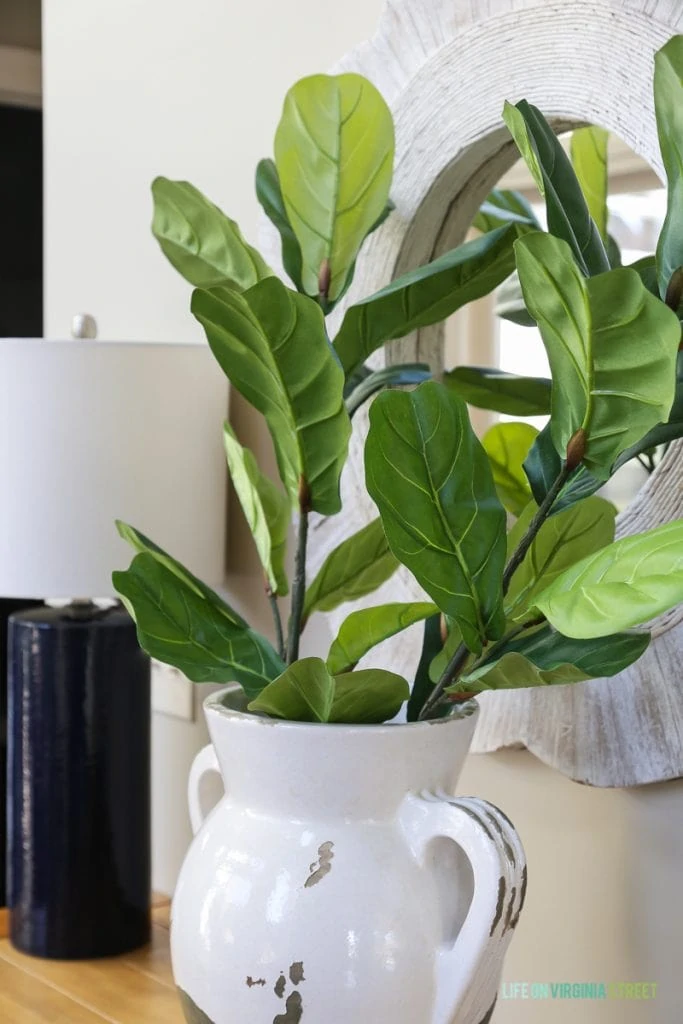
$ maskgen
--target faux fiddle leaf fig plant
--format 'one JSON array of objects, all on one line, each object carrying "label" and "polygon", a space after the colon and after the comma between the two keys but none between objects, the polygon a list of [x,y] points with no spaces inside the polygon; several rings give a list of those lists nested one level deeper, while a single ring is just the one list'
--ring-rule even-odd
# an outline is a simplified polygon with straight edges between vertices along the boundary
[{"label": "faux fiddle leaf fig plant", "polygon": [[[272,158],[258,163],[256,197],[280,236],[286,285],[242,235],[238,226],[188,183],[155,180],[153,234],[173,266],[195,286],[190,306],[229,382],[262,416],[272,441],[279,480],[269,480],[227,423],[224,437],[228,468],[257,549],[273,617],[273,641],[255,631],[225,600],[132,526],[118,525],[136,553],[129,570],[114,573],[115,586],[135,619],[141,644],[150,654],[183,670],[194,682],[240,682],[254,714],[319,723],[386,721],[405,707],[409,722],[449,713],[481,690],[572,682],[616,674],[641,656],[650,639],[642,624],[683,599],[683,522],[615,542],[615,509],[595,492],[626,459],[683,434],[679,307],[683,290],[678,160],[683,134],[673,99],[683,80],[683,45],[676,38],[658,54],[655,90],[658,125],[670,186],[669,213],[657,257],[624,269],[607,233],[605,132],[590,127],[575,133],[569,157],[540,112],[525,101],[505,105],[504,118],[547,204],[549,232],[543,231],[526,199],[496,189],[474,219],[481,234],[346,308],[337,335],[329,339],[327,315],[346,293],[365,239],[395,212],[390,197],[394,144],[392,116],[377,90],[358,75],[313,76],[296,83],[286,98]],[[553,379],[521,377],[479,367],[455,367],[437,381],[423,363],[374,370],[365,360],[387,342],[440,321],[509,280],[514,272],[521,319],[539,325]],[[332,551],[312,580],[306,570],[310,517],[343,514],[340,482],[355,413],[371,402],[365,452],[366,483],[379,515]],[[368,597],[403,565],[421,586],[424,600],[354,607],[324,657],[299,657],[300,636],[313,615]],[[361,664],[373,648],[418,622],[424,624],[424,647],[413,679]],[[467,403],[511,415],[551,415],[541,433],[526,423],[500,422],[479,441],[469,421]],[[282,599],[290,592],[289,621],[283,622]],[[295,534],[293,560],[285,549]]]}]

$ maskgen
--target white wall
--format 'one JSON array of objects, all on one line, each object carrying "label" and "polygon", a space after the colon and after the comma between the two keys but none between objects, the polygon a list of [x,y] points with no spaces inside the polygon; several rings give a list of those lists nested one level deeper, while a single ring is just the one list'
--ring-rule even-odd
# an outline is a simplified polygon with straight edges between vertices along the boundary
[{"label": "white wall", "polygon": [[[189,290],[164,261],[150,235],[149,182],[155,174],[189,178],[240,221],[248,237],[255,238],[256,210],[251,180],[257,159],[268,154],[284,90],[299,75],[327,68],[345,50],[371,32],[383,0],[347,0],[341,5],[317,0],[116,0],[44,0],[44,78],[46,125],[46,331],[64,335],[75,311],[89,311],[97,317],[103,335],[124,339],[200,338],[187,309]],[[634,793],[593,791],[568,783],[523,752],[469,759],[462,788],[498,802],[512,817],[524,838],[530,861],[529,903],[506,966],[506,979],[523,981],[660,980],[660,999],[650,1004],[502,1003],[494,1019],[502,1024],[618,1024],[669,1024],[680,1017],[683,988],[675,974],[683,968],[679,905],[672,899],[682,843],[679,783]],[[189,837],[184,790],[190,761],[206,736],[201,725],[154,716],[154,883],[170,892]],[[234,600],[262,626],[268,623],[249,543],[234,520],[230,588]],[[254,426],[241,404],[235,403],[235,414],[246,432]]]}]

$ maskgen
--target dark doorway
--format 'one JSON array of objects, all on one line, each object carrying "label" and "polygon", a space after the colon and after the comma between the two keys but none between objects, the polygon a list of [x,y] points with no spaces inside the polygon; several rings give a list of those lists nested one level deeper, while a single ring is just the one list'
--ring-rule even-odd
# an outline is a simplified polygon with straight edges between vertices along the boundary
[{"label": "dark doorway", "polygon": [[3,243],[0,247],[0,337],[41,337],[43,332],[43,254],[42,111],[0,104],[0,221],[3,227]]}]

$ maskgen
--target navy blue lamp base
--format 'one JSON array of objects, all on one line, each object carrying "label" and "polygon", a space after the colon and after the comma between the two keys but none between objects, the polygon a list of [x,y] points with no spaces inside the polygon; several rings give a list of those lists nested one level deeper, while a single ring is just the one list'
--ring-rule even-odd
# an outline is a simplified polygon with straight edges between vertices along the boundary
[{"label": "navy blue lamp base", "polygon": [[9,622],[8,819],[9,842],[7,887],[11,941],[20,951],[38,956],[65,959],[92,958],[120,954],[148,942],[150,930],[150,663],[137,644],[134,623],[120,607],[103,611],[91,605],[72,605],[68,609],[38,608],[13,615]]},{"label": "navy blue lamp base", "polygon": [[7,838],[6,823],[7,819],[6,806],[7,774],[7,639],[8,619],[14,613],[24,609],[33,608],[41,603],[38,599],[24,599],[0,598],[0,907],[6,906],[6,860]]}]

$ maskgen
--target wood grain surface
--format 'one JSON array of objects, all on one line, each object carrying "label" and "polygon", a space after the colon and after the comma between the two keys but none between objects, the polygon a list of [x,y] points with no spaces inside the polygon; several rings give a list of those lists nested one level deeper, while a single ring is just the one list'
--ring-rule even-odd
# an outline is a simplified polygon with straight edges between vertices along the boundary
[{"label": "wood grain surface", "polygon": [[87,961],[61,961],[32,958],[17,952],[6,937],[8,912],[0,909],[0,1021],[4,1024],[99,1024],[104,1020],[110,1024],[183,1024],[184,1018],[177,998],[171,970],[169,942],[169,904],[167,898],[156,898],[152,910],[152,941],[147,947],[119,957]]}]

